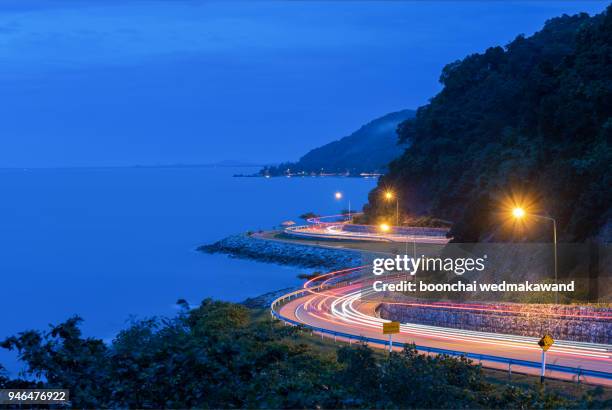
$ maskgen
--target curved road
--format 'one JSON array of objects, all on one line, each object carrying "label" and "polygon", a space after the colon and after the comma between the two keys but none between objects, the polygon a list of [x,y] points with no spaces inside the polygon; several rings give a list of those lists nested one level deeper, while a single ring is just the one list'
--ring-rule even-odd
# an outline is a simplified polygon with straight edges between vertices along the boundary
[{"label": "curved road", "polygon": [[410,243],[414,242],[436,244],[444,244],[448,243],[450,239],[443,235],[430,235],[422,234],[414,235],[389,232],[360,232],[344,230],[346,222],[319,223],[302,226],[293,226],[285,228],[284,232],[290,236],[313,239],[334,239],[358,241],[369,241]]},{"label": "curved road", "polygon": [[388,233],[376,233],[356,232],[343,230],[342,224],[315,225],[291,227],[285,229],[285,233],[291,236],[314,239],[333,239],[350,240],[371,241],[411,243],[414,242],[422,243],[445,244],[451,240],[443,236],[411,235]]},{"label": "curved road", "polygon": [[[319,292],[313,291],[301,297],[295,298],[280,306],[277,310],[283,317],[308,325],[358,336],[386,339],[382,332],[382,323],[387,321],[378,317],[375,310],[378,303],[365,301],[361,298],[368,289],[368,283],[358,282],[348,283],[334,289],[330,288]],[[393,336],[394,342],[415,343],[416,345],[539,362],[541,358],[541,349],[537,344],[538,338],[490,333],[423,325],[402,323],[400,333]],[[556,341],[547,354],[547,364],[554,364],[608,372],[612,372],[612,345],[607,345],[566,341]],[[524,367],[513,365],[512,370],[539,375],[539,369]],[[599,384],[612,385],[612,381],[583,376],[581,380]],[[564,373],[547,371],[547,377],[574,379],[577,377]],[[506,364],[482,361],[485,367],[509,369]],[[325,282],[329,282],[333,276],[346,271],[341,271],[323,275],[328,277]],[[314,281],[305,283],[306,289]]]}]

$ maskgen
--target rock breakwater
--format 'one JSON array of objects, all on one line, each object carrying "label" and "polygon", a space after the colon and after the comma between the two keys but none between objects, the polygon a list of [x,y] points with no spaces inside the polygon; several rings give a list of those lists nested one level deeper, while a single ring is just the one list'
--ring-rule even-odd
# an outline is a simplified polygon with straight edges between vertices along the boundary
[{"label": "rock breakwater", "polygon": [[296,266],[306,268],[334,270],[361,265],[361,252],[349,250],[329,248],[261,238],[245,234],[237,234],[228,237],[209,245],[200,246],[197,250],[208,253],[224,253],[236,258],[251,259],[263,262]]}]

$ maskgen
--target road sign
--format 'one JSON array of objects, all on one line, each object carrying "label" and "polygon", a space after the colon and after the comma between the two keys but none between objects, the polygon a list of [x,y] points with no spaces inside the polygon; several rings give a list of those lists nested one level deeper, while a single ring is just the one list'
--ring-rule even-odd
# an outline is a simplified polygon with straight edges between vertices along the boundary
[{"label": "road sign", "polygon": [[542,362],[540,380],[542,384],[544,382],[546,363],[546,351],[553,345],[554,341],[554,340],[550,334],[546,334],[539,340],[538,344],[542,349]]},{"label": "road sign", "polygon": [[550,334],[546,334],[539,340],[538,345],[543,349],[541,350],[546,351],[553,345],[554,341],[554,340]]},{"label": "road sign", "polygon": [[400,323],[395,321],[393,322],[383,323],[383,334],[391,334],[400,333]]}]

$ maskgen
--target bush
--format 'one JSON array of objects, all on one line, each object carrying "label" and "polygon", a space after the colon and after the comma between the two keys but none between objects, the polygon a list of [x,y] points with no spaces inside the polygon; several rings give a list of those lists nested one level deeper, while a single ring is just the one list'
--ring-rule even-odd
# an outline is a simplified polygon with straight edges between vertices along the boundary
[{"label": "bush", "polygon": [[127,408],[455,408],[459,407],[540,408],[582,406],[605,407],[611,404],[598,401],[596,392],[578,403],[535,390],[510,387],[500,392],[484,380],[481,369],[465,359],[419,355],[413,347],[388,355],[378,355],[364,345],[339,348],[336,357],[319,353],[301,342],[298,328],[277,325],[269,320],[255,320],[254,312],[239,305],[206,299],[197,309],[189,310],[184,302],[181,311],[174,319],[156,318],[134,322],[109,344],[93,338],[83,338],[79,326],[81,319],[74,317],[46,332],[28,331],[5,340],[1,346],[18,352],[19,358],[27,364],[27,375],[42,381],[11,380],[0,371],[0,388],[19,387],[70,388],[72,407]]},{"label": "bush", "polygon": [[319,216],[313,212],[307,212],[299,216],[301,219],[306,220],[311,218],[315,218]]}]

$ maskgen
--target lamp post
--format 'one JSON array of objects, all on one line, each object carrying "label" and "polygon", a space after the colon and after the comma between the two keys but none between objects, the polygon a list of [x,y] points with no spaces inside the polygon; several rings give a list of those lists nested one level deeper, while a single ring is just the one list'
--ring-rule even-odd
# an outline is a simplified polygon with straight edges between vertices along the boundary
[{"label": "lamp post", "polygon": [[399,201],[397,197],[392,191],[388,190],[384,192],[384,196],[385,200],[389,201],[395,198],[396,202],[396,226],[399,226]]},{"label": "lamp post", "polygon": [[[530,213],[529,216],[553,222],[552,223],[553,229],[554,259],[554,265],[555,285],[558,281],[558,271],[557,248],[557,235],[556,220],[550,216],[535,214]],[[512,210],[512,214],[515,219],[521,219],[527,215],[526,211],[520,207],[516,207]],[[555,303],[558,304],[558,290],[555,294]]]},{"label": "lamp post", "polygon": [[[343,196],[342,192],[338,191],[334,194],[336,200],[340,200],[344,197]],[[348,212],[349,222],[351,219],[351,203],[349,198],[348,203]]]}]

